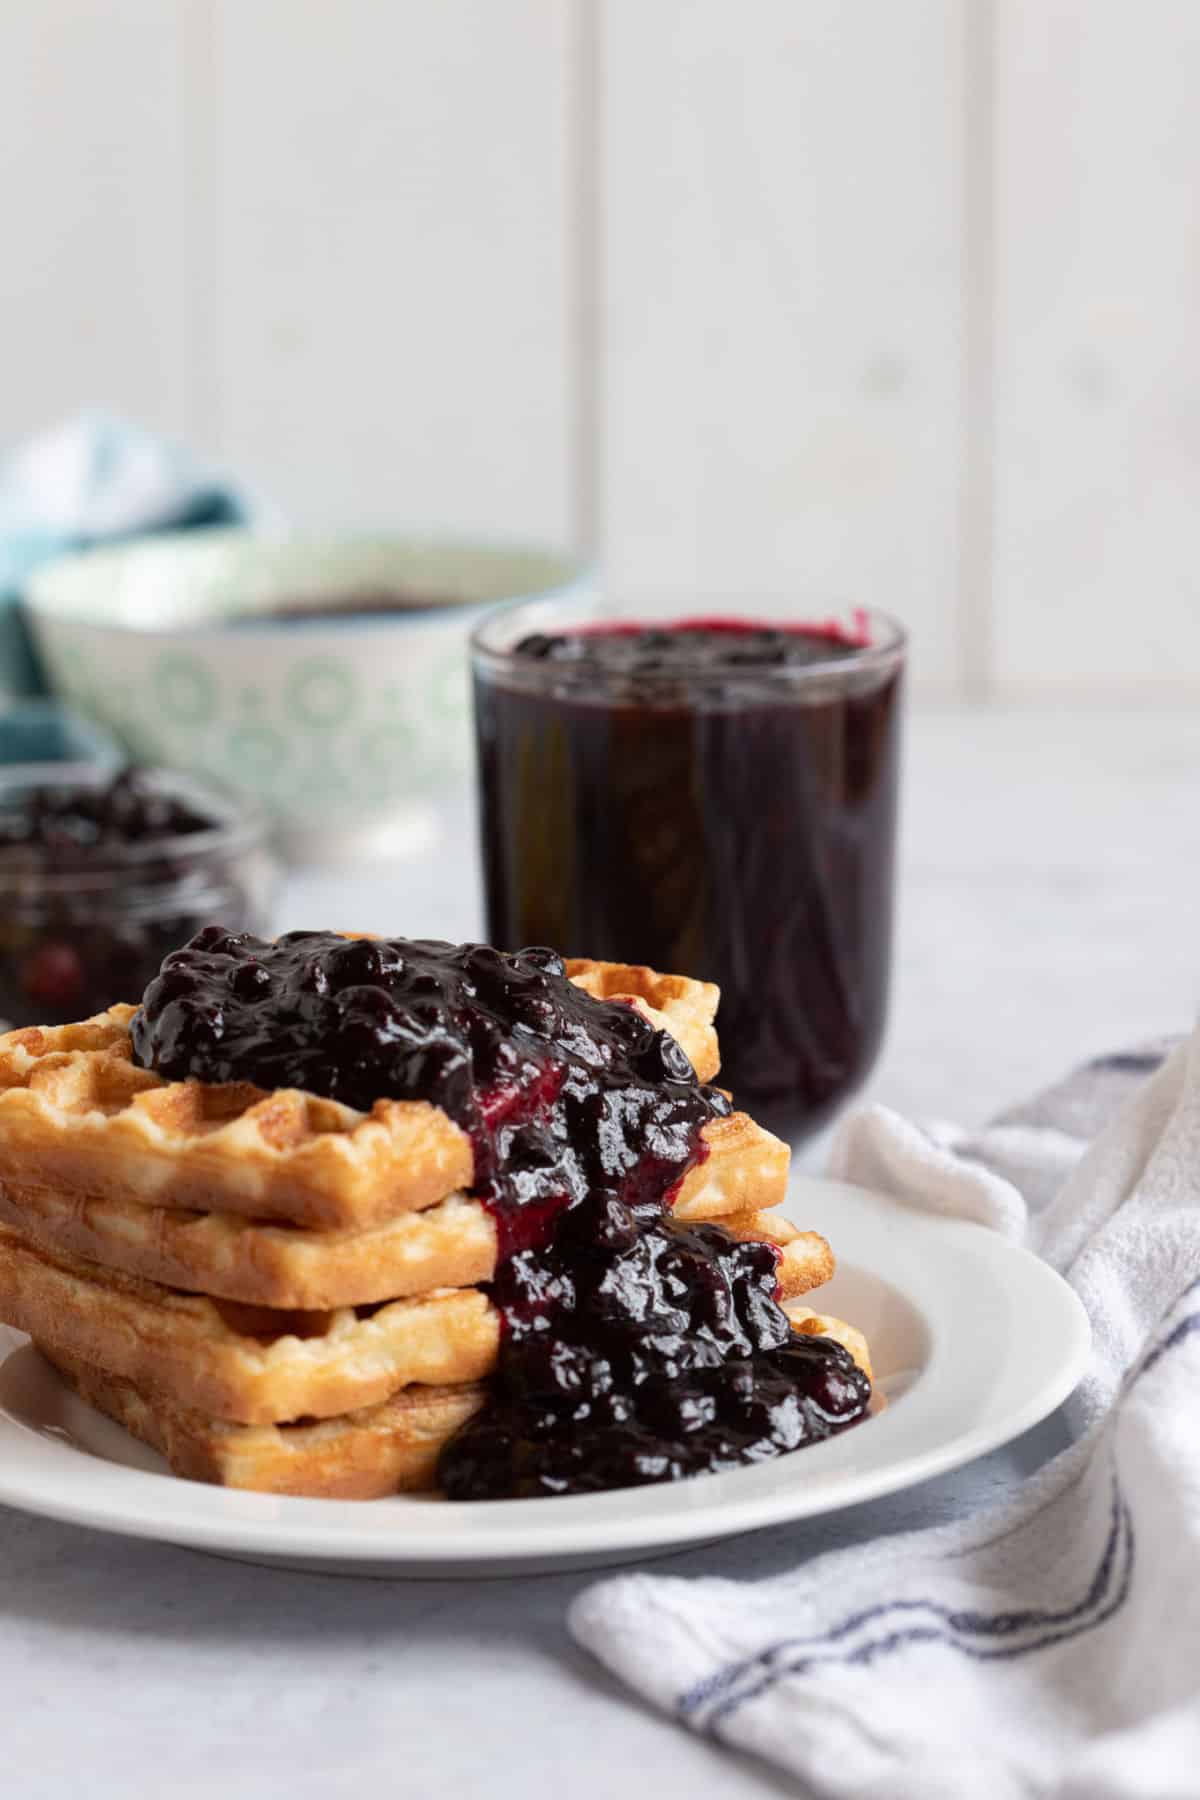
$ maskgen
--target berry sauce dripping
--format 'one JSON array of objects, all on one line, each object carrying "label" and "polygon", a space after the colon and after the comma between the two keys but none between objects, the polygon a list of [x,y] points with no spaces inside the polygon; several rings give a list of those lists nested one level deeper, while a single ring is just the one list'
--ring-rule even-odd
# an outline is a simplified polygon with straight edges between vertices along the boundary
[{"label": "berry sauce dripping", "polygon": [[212,926],[167,958],[131,1024],[135,1060],[169,1078],[301,1088],[366,1111],[380,1098],[420,1098],[437,1104],[467,1133],[475,1150],[475,1190],[496,1220],[500,1257],[490,1293],[504,1320],[500,1357],[488,1402],[443,1450],[438,1477],[449,1498],[478,1499],[584,1492],[657,1481],[769,1458],[854,1424],[867,1410],[869,1383],[841,1345],[795,1334],[776,1300],[777,1252],[767,1244],[738,1242],[717,1225],[677,1226],[668,1215],[672,1190],[706,1153],[702,1130],[731,1109],[722,1093],[699,1082],[679,1045],[626,1004],[596,1000],[568,981],[558,954],[538,947],[507,956],[485,946],[291,932],[273,943]]}]

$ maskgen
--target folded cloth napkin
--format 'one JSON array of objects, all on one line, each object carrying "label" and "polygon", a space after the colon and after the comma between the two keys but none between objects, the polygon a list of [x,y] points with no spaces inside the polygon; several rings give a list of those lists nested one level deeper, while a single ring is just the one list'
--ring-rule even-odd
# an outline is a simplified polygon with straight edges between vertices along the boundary
[{"label": "folded cloth napkin", "polygon": [[1093,1350],[1084,1382],[1068,1405],[1071,1446],[985,1515],[833,1552],[782,1577],[751,1583],[628,1574],[583,1592],[570,1617],[575,1636],[642,1694],[693,1730],[755,1752],[794,1775],[798,1793],[842,1800],[966,1800],[1034,1796],[1093,1800],[1200,1795],[1200,1185],[1200,1028],[1192,1039],[1100,1059],[975,1136],[944,1127],[927,1132],[876,1106],[848,1118],[833,1144],[833,1172],[928,1210],[977,1220],[1027,1244],[1063,1273],[1085,1302],[1093,1327]]},{"label": "folded cloth napkin", "polygon": [[47,431],[0,457],[0,692],[11,694],[40,691],[40,679],[16,606],[21,588],[32,568],[52,557],[104,541],[159,530],[242,524],[261,517],[262,505],[243,490],[197,465],[190,456],[141,428],[97,414],[84,414]]}]

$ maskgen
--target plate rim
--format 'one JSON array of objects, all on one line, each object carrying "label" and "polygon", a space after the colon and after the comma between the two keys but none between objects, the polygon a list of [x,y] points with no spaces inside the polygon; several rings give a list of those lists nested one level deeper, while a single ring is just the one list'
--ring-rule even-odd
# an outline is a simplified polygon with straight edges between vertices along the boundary
[{"label": "plate rim", "polygon": [[[815,1483],[802,1478],[825,1468],[817,1459],[858,1434],[846,1434],[807,1449],[791,1479],[756,1492],[752,1478],[766,1469],[776,1474],[794,1459],[663,1486],[547,1500],[456,1503],[422,1497],[416,1503],[478,1522],[479,1529],[409,1537],[398,1524],[394,1535],[348,1527],[309,1509],[350,1508],[352,1516],[364,1503],[242,1493],[115,1463],[26,1422],[0,1401],[0,1502],[36,1515],[117,1535],[203,1550],[354,1565],[385,1565],[398,1578],[435,1566],[482,1574],[491,1565],[549,1564],[617,1551],[648,1552],[702,1542],[848,1509],[950,1472],[1002,1446],[1048,1416],[1079,1385],[1091,1347],[1091,1326],[1077,1293],[1036,1254],[976,1222],[935,1214],[870,1188],[797,1171],[781,1210],[789,1213],[808,1198],[858,1208],[917,1243],[923,1238],[975,1255],[995,1273],[1006,1267],[1034,1309],[1053,1317],[1067,1348],[1020,1404],[1010,1404],[965,1430],[954,1431],[941,1443]],[[105,1469],[103,1488],[80,1478],[79,1461]],[[895,1437],[900,1411],[888,1411],[873,1424]],[[514,1509],[536,1509],[539,1529],[529,1533]],[[25,1335],[12,1332],[19,1346],[6,1353],[0,1337],[0,1364],[28,1344]],[[850,1259],[843,1266],[874,1276],[872,1265]],[[13,1443],[25,1448],[24,1458],[2,1454]]]}]

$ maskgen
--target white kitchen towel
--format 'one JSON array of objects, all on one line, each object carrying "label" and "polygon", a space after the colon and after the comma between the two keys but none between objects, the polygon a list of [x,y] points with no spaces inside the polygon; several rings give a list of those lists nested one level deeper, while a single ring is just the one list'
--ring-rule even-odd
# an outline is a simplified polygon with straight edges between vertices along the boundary
[{"label": "white kitchen towel", "polygon": [[1036,1249],[1074,1285],[1092,1318],[1093,1348],[1086,1378],[1068,1406],[1074,1441],[1000,1506],[973,1518],[828,1554],[784,1576],[751,1583],[629,1574],[585,1590],[571,1610],[574,1635],[636,1690],[692,1730],[760,1754],[794,1776],[797,1793],[833,1800],[1042,1800],[1196,1800],[1200,1790],[1200,1031],[1172,1049],[1154,1045],[1098,1060],[975,1136],[943,1126],[927,1132],[876,1106],[849,1117],[834,1142],[833,1173],[895,1195],[898,1202],[981,1221]]}]

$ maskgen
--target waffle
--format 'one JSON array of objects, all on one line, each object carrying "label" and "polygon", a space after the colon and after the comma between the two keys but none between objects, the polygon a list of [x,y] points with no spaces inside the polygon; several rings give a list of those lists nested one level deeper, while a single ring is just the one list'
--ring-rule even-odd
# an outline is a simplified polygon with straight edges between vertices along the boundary
[{"label": "waffle", "polygon": [[314,1231],[283,1224],[259,1224],[234,1214],[192,1212],[120,1200],[89,1200],[7,1180],[0,1184],[0,1221],[41,1244],[162,1285],[272,1308],[323,1310],[411,1296],[434,1288],[467,1286],[489,1278],[495,1269],[495,1226],[481,1203],[457,1193],[425,1210],[406,1214],[364,1231]]},{"label": "waffle", "polygon": [[716,985],[681,976],[659,974],[645,966],[599,962],[588,959],[568,959],[564,967],[571,981],[598,1000],[633,1002],[659,1029],[667,1030],[681,1044],[701,1081],[711,1082],[719,1070],[719,1048],[714,1022],[719,1002],[719,989]]},{"label": "waffle", "polygon": [[[323,1418],[376,1404],[411,1383],[450,1384],[480,1380],[493,1370],[500,1340],[500,1317],[483,1292],[473,1287],[445,1288],[374,1307],[291,1310],[263,1307],[188,1293],[90,1263],[0,1226],[0,1317],[56,1352],[65,1352],[139,1384],[150,1383],[181,1405],[235,1423],[263,1424],[305,1416]],[[762,1234],[774,1232],[781,1243],[781,1292],[803,1294],[824,1278],[829,1251],[823,1240],[765,1220]]]},{"label": "waffle", "polygon": [[835,1272],[835,1258],[828,1242],[819,1233],[800,1230],[788,1220],[772,1213],[756,1212],[725,1217],[718,1222],[739,1239],[764,1241],[777,1247],[781,1253],[778,1268],[778,1294],[782,1303],[790,1302],[831,1280]]},{"label": "waffle", "polygon": [[[292,1089],[266,1093],[250,1085],[171,1082],[133,1065],[128,1031],[134,1007],[118,1006],[82,1024],[15,1031],[0,1038],[0,1183],[28,1184],[82,1200],[133,1200],[142,1205],[282,1220],[307,1228],[363,1231],[403,1213],[434,1205],[473,1180],[473,1153],[467,1136],[439,1108],[422,1101],[379,1100],[369,1114]],[[781,1197],[789,1158],[787,1147],[740,1113],[705,1126],[706,1159],[688,1173],[675,1199],[680,1218],[704,1217],[769,1204],[763,1185],[773,1180]],[[573,963],[577,982],[605,989],[604,998],[628,998],[658,1026],[672,1031],[704,1078],[716,1072],[715,987],[621,965]]]},{"label": "waffle", "polygon": [[[844,1321],[831,1315],[809,1313],[801,1302],[795,1302],[787,1308],[794,1329],[806,1335],[826,1337],[842,1345],[850,1354],[869,1379],[873,1380],[873,1373],[867,1340],[861,1331]],[[877,1396],[881,1404],[883,1396]]]},{"label": "waffle", "polygon": [[0,1039],[0,1181],[28,1182],[84,1198],[132,1198],[147,1204],[283,1218],[308,1227],[366,1226],[392,1214],[433,1204],[472,1179],[474,1158],[468,1138],[439,1109],[425,1102],[379,1101],[370,1115],[295,1090],[267,1093],[247,1084],[170,1083],[132,1064],[128,1026],[135,1008],[119,1006],[80,1025],[20,1030]]},{"label": "waffle", "polygon": [[[43,1245],[153,1282],[226,1299],[277,1308],[323,1310],[412,1296],[439,1287],[460,1287],[491,1279],[495,1268],[496,1230],[481,1202],[458,1193],[423,1211],[405,1214],[364,1231],[313,1231],[284,1224],[259,1224],[233,1214],[190,1212],[121,1200],[90,1200],[17,1181],[0,1181],[0,1222]],[[718,1218],[737,1234],[778,1240],[756,1201],[774,1204],[779,1197],[773,1171],[757,1184],[739,1164],[730,1164],[721,1193],[714,1193],[711,1174],[704,1179]],[[731,1216],[724,1209],[734,1192],[751,1204]]]},{"label": "waffle", "polygon": [[482,1405],[486,1391],[478,1385],[409,1387],[376,1406],[331,1419],[290,1425],[238,1426],[213,1420],[44,1344],[38,1347],[82,1399],[165,1457],[177,1476],[233,1488],[320,1498],[367,1500],[403,1492],[433,1489],[439,1451],[451,1436]]},{"label": "waffle", "polygon": [[[278,1426],[241,1427],[215,1421],[122,1378],[114,1376],[43,1342],[38,1346],[82,1398],[166,1457],[176,1474],[194,1480],[279,1494],[362,1500],[433,1488],[438,1457],[445,1442],[483,1403],[486,1391],[478,1386],[408,1388],[379,1405],[321,1421]],[[799,1303],[788,1310],[797,1330],[833,1337],[847,1346],[870,1375],[861,1335],[838,1320],[811,1315]],[[860,1355],[849,1339],[857,1339],[863,1350]]]},{"label": "waffle", "polygon": [[322,1418],[376,1404],[410,1383],[450,1384],[480,1380],[494,1365],[499,1339],[499,1318],[483,1293],[473,1288],[441,1290],[374,1309],[337,1308],[326,1312],[287,1312],[185,1294],[25,1242],[6,1228],[0,1228],[0,1317],[43,1343],[140,1383],[149,1383],[178,1403],[220,1419],[253,1425],[309,1415]]}]

